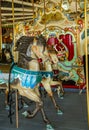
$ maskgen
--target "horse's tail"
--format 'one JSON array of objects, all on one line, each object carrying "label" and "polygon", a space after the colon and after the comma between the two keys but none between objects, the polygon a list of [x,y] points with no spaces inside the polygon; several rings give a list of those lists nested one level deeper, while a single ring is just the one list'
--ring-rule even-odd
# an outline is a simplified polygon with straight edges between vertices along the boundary
[{"label": "horse's tail", "polygon": [[17,63],[12,63],[12,64],[10,68],[9,72],[8,85],[8,101],[9,109],[9,113],[8,117],[10,117],[10,122],[12,125],[12,116],[13,114],[11,110],[12,99],[12,95],[10,87],[10,82],[11,84],[10,80],[11,82],[11,72],[13,68]]}]

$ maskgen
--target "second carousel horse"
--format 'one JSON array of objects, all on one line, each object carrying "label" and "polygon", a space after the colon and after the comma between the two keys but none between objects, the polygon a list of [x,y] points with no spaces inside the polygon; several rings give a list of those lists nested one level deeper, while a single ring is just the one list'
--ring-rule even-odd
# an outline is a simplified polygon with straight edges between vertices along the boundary
[{"label": "second carousel horse", "polygon": [[13,58],[9,49],[5,48],[6,49],[3,49],[0,55],[1,59],[0,57],[0,63],[11,63],[13,60]]},{"label": "second carousel horse", "polygon": [[[8,109],[8,100],[7,99],[8,99],[8,77],[9,77],[9,74],[7,73],[8,72],[8,69],[5,68],[6,69],[4,73],[2,69],[2,66],[0,68],[1,68],[1,70],[0,70],[0,88],[5,90],[5,104],[6,104],[6,109]],[[2,59],[3,58],[3,56],[1,56],[0,64],[3,65],[3,61],[4,61],[4,63],[7,63],[10,64],[13,61],[13,58],[11,53],[9,49],[5,49],[3,50],[3,55],[4,55],[5,59]],[[2,55],[2,54],[1,54]],[[5,60],[5,61],[4,60]]]},{"label": "second carousel horse", "polygon": [[[54,81],[53,78],[53,73],[52,64],[51,60],[49,56],[47,45],[44,46],[46,46],[42,57],[43,61],[42,65],[43,63],[43,67],[41,71],[42,75],[42,81],[41,82],[46,91],[51,99],[56,109],[58,114],[63,114],[63,113],[60,108],[58,104],[57,104],[53,94],[51,86],[56,86],[61,89],[62,87],[62,86],[61,82],[57,81]],[[55,61],[55,58],[54,57],[53,61],[56,62],[56,65],[58,61]],[[39,50],[42,51],[42,49]]]}]

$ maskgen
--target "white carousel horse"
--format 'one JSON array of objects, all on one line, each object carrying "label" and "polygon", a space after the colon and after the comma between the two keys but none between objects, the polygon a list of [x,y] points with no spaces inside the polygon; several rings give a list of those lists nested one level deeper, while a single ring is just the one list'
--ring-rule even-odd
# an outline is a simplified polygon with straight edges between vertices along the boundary
[{"label": "white carousel horse", "polygon": [[61,98],[63,98],[64,93],[64,89],[63,88],[61,78],[60,80],[58,76],[59,74],[59,70],[60,70],[58,65],[59,61],[59,60],[55,52],[56,51],[48,51],[49,55],[51,59],[51,63],[52,69],[54,72],[56,76],[54,77],[56,77],[51,84],[52,85],[56,86],[57,85],[59,86],[56,88],[58,96]]},{"label": "white carousel horse", "polygon": [[[36,107],[34,111],[32,112],[28,112],[24,113],[27,118],[31,118],[35,116],[38,111],[40,110],[42,114],[44,122],[46,123],[47,129],[47,130],[50,129],[54,130],[46,116],[43,107],[43,103],[40,97],[40,94],[38,90],[39,84],[43,79],[42,74],[40,70],[39,62],[41,59],[43,55],[44,49],[45,51],[45,46],[46,42],[44,38],[45,37],[33,37],[23,36],[17,40],[16,44],[15,51],[18,51],[19,53],[18,61],[17,65],[13,66],[12,70],[11,71],[12,78],[13,82],[10,83],[10,88],[17,89],[20,95],[24,96],[33,101],[36,102]],[[45,82],[44,85],[46,85]]]},{"label": "white carousel horse", "polygon": [[[58,114],[63,114],[63,113],[60,108],[56,102],[56,101],[53,94],[51,86],[55,86],[56,85],[60,90],[62,87],[62,86],[61,82],[57,81],[54,81],[53,78],[53,72],[51,59],[50,59],[47,47],[46,46],[44,53],[42,53],[43,55],[42,56],[43,64],[42,62],[43,66],[43,69],[41,70],[42,76],[42,81],[41,82],[46,91],[51,99],[56,109]],[[58,61],[55,61],[55,58],[54,57],[53,61],[56,62],[56,65]],[[42,51],[42,49],[39,50]]]}]

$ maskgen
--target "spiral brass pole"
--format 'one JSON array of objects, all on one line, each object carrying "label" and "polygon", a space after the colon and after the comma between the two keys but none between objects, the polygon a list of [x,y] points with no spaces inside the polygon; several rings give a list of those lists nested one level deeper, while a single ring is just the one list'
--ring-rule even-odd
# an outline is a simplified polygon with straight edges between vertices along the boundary
[{"label": "spiral brass pole", "polygon": [[87,108],[88,122],[88,128],[89,126],[89,70],[88,66],[89,68],[88,63],[88,59],[89,61],[88,56],[88,48],[87,35],[87,9],[86,4],[87,6],[87,0],[84,0],[84,5],[85,9],[84,7],[85,20],[85,51],[86,65],[86,89],[87,93],[86,91],[87,95]]},{"label": "spiral brass pole", "polygon": [[[15,36],[14,29],[15,25],[14,12],[14,0],[12,0],[12,12],[13,24],[13,40],[15,46]],[[17,89],[16,91],[16,128],[18,128],[18,104],[17,93]],[[14,56],[15,56],[15,55],[14,54]]]}]

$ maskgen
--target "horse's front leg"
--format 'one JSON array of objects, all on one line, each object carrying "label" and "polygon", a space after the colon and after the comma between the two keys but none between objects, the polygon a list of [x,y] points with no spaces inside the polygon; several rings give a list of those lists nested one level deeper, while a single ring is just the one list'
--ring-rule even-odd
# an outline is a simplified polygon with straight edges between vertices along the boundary
[{"label": "horse's front leg", "polygon": [[61,81],[57,81],[51,80],[50,84],[51,86],[55,86],[56,88],[57,93],[59,98],[63,99],[64,95],[64,90],[62,84],[62,82]]},{"label": "horse's front leg", "polygon": [[60,109],[59,105],[57,105],[56,101],[53,94],[50,83],[51,83],[51,79],[49,78],[45,78],[47,79],[43,79],[42,82],[43,85],[45,89],[52,101],[54,105],[55,109],[56,109],[58,114],[63,114],[62,110]]},{"label": "horse's front leg", "polygon": [[62,115],[63,113],[60,107],[57,103],[53,95],[51,96],[49,95],[53,103],[55,108],[56,108],[57,112],[58,115]]},{"label": "horse's front leg", "polygon": [[41,100],[39,104],[39,102],[36,102],[36,108],[32,113],[28,111],[27,110],[26,117],[28,118],[32,118],[36,115],[39,110],[41,111],[42,117],[44,122],[45,122],[47,130],[50,130],[48,129],[53,130],[54,130],[54,129],[51,124],[46,115],[43,107],[43,102]]},{"label": "horse's front leg", "polygon": [[[36,102],[36,108],[31,112],[30,111],[27,111],[22,114],[25,115],[26,118],[33,118],[38,113],[38,111],[41,111],[41,114],[42,114],[43,120],[46,123],[47,130],[51,129],[50,130],[54,130],[54,128],[52,126],[45,113],[44,108],[43,108],[43,101],[40,99],[39,93],[37,89],[34,91],[28,89],[28,93],[26,95],[28,95],[27,97],[33,101]],[[27,92],[27,91],[26,91]],[[36,93],[37,92],[37,93]],[[29,95],[28,94],[29,94]],[[28,96],[29,96],[29,97]]]}]

